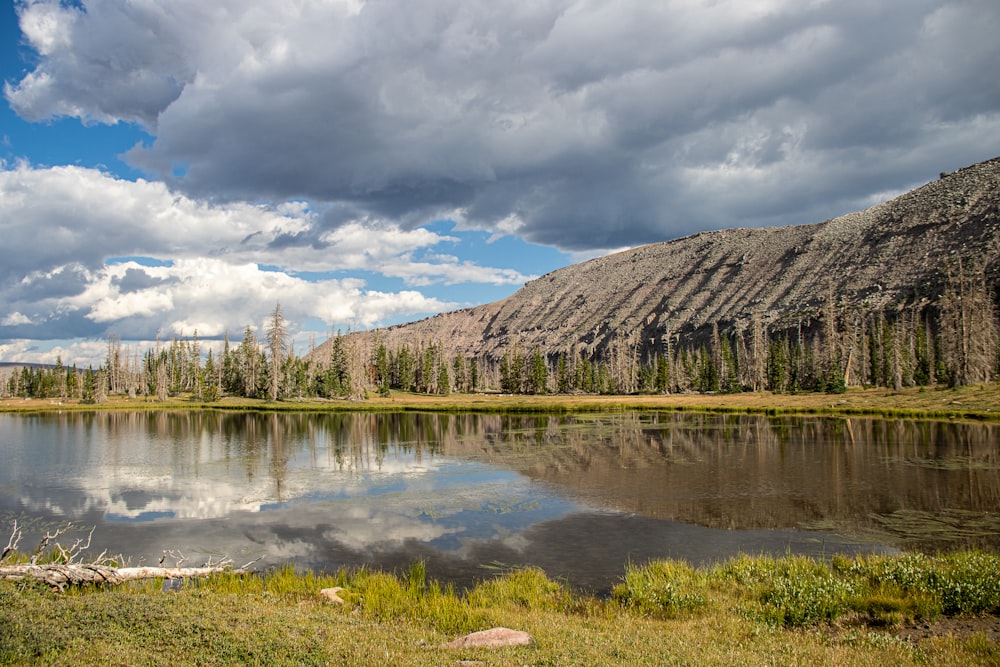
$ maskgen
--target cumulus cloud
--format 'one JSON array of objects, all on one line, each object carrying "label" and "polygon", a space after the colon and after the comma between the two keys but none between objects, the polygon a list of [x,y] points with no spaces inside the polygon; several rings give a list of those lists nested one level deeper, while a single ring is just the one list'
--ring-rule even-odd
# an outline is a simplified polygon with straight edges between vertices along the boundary
[{"label": "cumulus cloud", "polygon": [[[0,266],[0,338],[17,339],[100,337],[111,331],[127,339],[153,340],[157,336],[215,336],[249,325],[259,328],[264,313],[278,301],[290,322],[319,321],[330,327],[371,327],[446,310],[460,305],[409,289],[393,292],[369,289],[361,278],[331,277],[335,272],[357,269],[400,279],[411,285],[470,283],[519,284],[528,278],[516,271],[461,262],[434,249],[455,243],[458,239],[423,228],[408,230],[386,221],[351,221],[318,234],[315,229],[322,214],[299,202],[273,207],[240,203],[208,204],[171,191],[162,183],[119,179],[95,170],[69,166],[40,169],[23,164],[0,170],[0,232],[4,237],[5,260]],[[314,235],[313,243],[281,242],[302,235]],[[413,257],[417,251],[426,253],[418,262]]]},{"label": "cumulus cloud", "polygon": [[[517,219],[517,233],[529,240],[580,252],[660,240],[707,228],[812,222],[861,207],[876,193],[918,185],[942,171],[991,157],[1000,141],[1000,89],[992,84],[1000,61],[1000,8],[994,0],[750,1],[541,0],[501,3],[478,0],[310,2],[303,0],[127,2],[123,0],[84,0],[79,6],[38,0],[18,4],[22,32],[39,57],[36,68],[4,89],[12,107],[26,119],[76,116],[87,122],[136,122],[156,137],[129,152],[129,161],[194,196],[326,202],[353,220],[392,220],[405,230],[449,213],[472,227],[499,231]],[[287,244],[313,245],[338,224],[338,212],[279,239]]]}]

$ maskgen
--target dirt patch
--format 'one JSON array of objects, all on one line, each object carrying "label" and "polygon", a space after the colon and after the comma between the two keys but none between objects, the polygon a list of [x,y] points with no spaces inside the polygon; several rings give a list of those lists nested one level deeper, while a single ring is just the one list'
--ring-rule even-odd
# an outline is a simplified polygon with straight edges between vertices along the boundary
[{"label": "dirt patch", "polygon": [[940,636],[965,637],[982,633],[990,642],[1000,642],[1000,617],[994,616],[972,617],[958,618],[944,617],[928,622],[921,622],[905,625],[891,633],[898,638],[915,642],[925,639]]}]

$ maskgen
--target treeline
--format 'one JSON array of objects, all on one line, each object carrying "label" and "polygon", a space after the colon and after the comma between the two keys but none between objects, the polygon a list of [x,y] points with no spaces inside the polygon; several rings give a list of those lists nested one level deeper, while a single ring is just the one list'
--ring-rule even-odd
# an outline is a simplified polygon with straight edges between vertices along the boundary
[{"label": "treeline", "polygon": [[960,261],[948,275],[943,295],[932,305],[923,300],[888,310],[870,310],[837,303],[831,293],[820,310],[789,324],[765,326],[760,312],[737,322],[711,325],[707,334],[681,336],[662,331],[657,338],[619,332],[599,354],[580,343],[563,350],[522,349],[515,341],[497,358],[454,355],[443,340],[386,346],[378,331],[334,336],[321,359],[314,350],[300,358],[289,343],[279,304],[272,313],[261,341],[249,326],[238,345],[224,339],[221,353],[203,352],[198,338],[173,340],[140,354],[123,348],[116,337],[109,338],[106,361],[99,369],[74,367],[20,368],[0,383],[0,393],[8,396],[101,402],[109,395],[164,399],[184,395],[203,402],[231,396],[277,400],[296,398],[358,398],[394,390],[434,394],[496,392],[516,394],[575,393],[607,394],[768,391],[781,393],[807,391],[838,393],[850,386],[902,387],[936,385],[957,386],[995,380],[1000,362],[1000,328],[995,301],[983,271],[965,271]]}]

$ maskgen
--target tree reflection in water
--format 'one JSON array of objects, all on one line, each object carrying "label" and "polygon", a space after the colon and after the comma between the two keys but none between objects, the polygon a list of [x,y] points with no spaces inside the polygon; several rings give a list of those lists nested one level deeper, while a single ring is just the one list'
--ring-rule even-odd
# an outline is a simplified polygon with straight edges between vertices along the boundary
[{"label": "tree reflection in water", "polygon": [[539,565],[578,584],[601,588],[622,574],[626,562],[666,556],[702,561],[736,554],[868,550],[883,544],[931,550],[973,546],[997,549],[1000,466],[996,425],[937,421],[752,416],[665,412],[547,416],[397,413],[238,413],[184,411],[0,415],[0,451],[7,465],[0,475],[0,515],[39,527],[68,520],[99,527],[94,538],[111,550],[149,559],[170,548],[265,556],[273,563],[292,562],[324,569],[365,563],[381,567],[405,567],[419,557],[434,576],[461,581],[488,574],[488,563]]}]

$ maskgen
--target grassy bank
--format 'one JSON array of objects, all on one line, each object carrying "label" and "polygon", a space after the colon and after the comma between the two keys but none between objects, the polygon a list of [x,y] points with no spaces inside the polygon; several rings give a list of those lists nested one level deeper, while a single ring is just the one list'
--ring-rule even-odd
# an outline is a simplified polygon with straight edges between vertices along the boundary
[{"label": "grassy bank", "polygon": [[406,411],[544,413],[643,410],[689,410],[742,413],[787,414],[869,415],[873,416],[1000,421],[1000,382],[956,388],[909,388],[896,391],[884,389],[852,389],[843,394],[802,393],[798,394],[774,394],[767,392],[728,394],[637,395],[632,396],[455,394],[442,396],[395,392],[389,397],[371,397],[364,400],[287,400],[274,402],[239,398],[225,398],[217,402],[205,403],[194,401],[187,397],[175,397],[162,402],[149,398],[130,399],[116,396],[99,405],[82,404],[78,401],[0,399],[0,412],[31,412],[57,410],[141,409],[145,410],[182,409],[292,411]]},{"label": "grassy bank", "polygon": [[[426,580],[421,563],[398,575],[364,571],[323,576],[280,569],[261,576],[220,575],[165,594],[157,581],[102,590],[84,589],[61,594],[24,582],[0,581],[0,664],[286,664],[439,665],[474,659],[489,665],[646,665],[823,664],[854,665],[997,664],[1000,658],[997,642],[984,632],[914,636],[910,628],[929,628],[953,617],[967,617],[987,628],[1000,610],[1000,556],[966,553],[935,557],[920,556],[839,558],[827,563],[798,558],[741,557],[712,567],[695,569],[673,560],[629,568],[609,599],[582,598],[535,570],[514,571],[461,594]],[[463,634],[496,626],[528,631],[536,641],[533,646],[498,649],[444,649],[438,645]],[[343,607],[322,600],[317,591],[330,586],[345,587]]]}]

